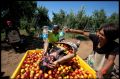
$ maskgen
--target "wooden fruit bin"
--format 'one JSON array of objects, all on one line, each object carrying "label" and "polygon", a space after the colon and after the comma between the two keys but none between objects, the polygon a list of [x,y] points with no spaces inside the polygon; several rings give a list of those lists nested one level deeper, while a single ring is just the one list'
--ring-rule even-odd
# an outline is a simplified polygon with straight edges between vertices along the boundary
[{"label": "wooden fruit bin", "polygon": [[[96,79],[96,72],[83,60],[82,60],[77,54],[75,58],[74,56],[74,61],[75,59],[77,63],[81,65],[78,66],[81,66],[79,67],[83,69],[81,70],[85,69],[83,70],[86,71],[92,74],[93,75],[89,78]],[[21,67],[24,61],[27,56],[27,55],[31,53],[31,54],[37,51],[39,53],[38,51],[40,51],[40,52],[44,50],[40,49],[38,50],[29,50],[27,51],[18,65],[16,69],[13,73],[11,77],[11,79],[16,79],[17,75],[20,73]],[[67,77],[61,77],[64,78],[69,78],[70,79],[70,76],[65,76]],[[47,78],[49,79],[49,77]],[[61,64],[61,66],[62,66],[62,65]],[[67,66],[66,65],[66,67],[67,67]],[[80,70],[80,69],[79,68],[79,70]],[[75,77],[74,76],[74,78],[75,78]],[[88,77],[87,76],[87,78],[88,78]],[[53,77],[53,79],[54,79],[54,78]]]}]

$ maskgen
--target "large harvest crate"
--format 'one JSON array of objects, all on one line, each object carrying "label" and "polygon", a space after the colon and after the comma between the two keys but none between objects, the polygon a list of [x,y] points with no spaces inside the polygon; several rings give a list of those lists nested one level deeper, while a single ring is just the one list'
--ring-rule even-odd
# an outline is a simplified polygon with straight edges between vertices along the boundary
[{"label": "large harvest crate", "polygon": [[[83,69],[89,71],[91,74],[92,72],[93,78],[94,79],[96,78],[96,72],[83,60],[77,55],[76,58],[81,67],[85,68]],[[11,77],[11,79],[15,79],[18,74],[23,63],[28,54],[32,52],[35,52],[35,50],[28,50],[25,54],[22,59],[13,73]],[[38,49],[41,50],[43,49]]]},{"label": "large harvest crate", "polygon": [[13,73],[11,77],[11,79],[15,79],[18,73],[18,72],[20,69],[23,63],[23,62],[25,59],[28,53],[36,51],[34,50],[28,50],[25,54],[22,59],[18,65],[16,69]]},{"label": "large harvest crate", "polygon": [[82,57],[81,59],[78,55],[76,56],[78,59],[78,61],[81,66],[82,67],[86,70],[87,70],[91,73],[93,74],[93,78],[96,78],[96,72],[83,60],[82,61]]}]

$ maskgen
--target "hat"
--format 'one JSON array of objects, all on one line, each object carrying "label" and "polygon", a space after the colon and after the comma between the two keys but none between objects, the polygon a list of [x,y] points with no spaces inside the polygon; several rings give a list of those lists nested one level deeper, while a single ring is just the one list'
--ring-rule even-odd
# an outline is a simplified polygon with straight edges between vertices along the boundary
[{"label": "hat", "polygon": [[53,29],[57,28],[58,30],[60,28],[59,25],[53,25]]},{"label": "hat", "polygon": [[47,28],[49,26],[44,26],[42,27]]},{"label": "hat", "polygon": [[43,26],[43,29],[48,29],[48,26]]}]

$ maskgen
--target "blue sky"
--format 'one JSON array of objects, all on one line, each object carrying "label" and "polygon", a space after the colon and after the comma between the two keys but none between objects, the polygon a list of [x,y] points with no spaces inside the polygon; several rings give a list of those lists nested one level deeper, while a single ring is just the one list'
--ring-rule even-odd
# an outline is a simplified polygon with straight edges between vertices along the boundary
[{"label": "blue sky", "polygon": [[106,13],[107,16],[109,16],[113,13],[115,13],[113,12],[119,13],[119,1],[37,1],[37,7],[42,6],[46,7],[48,10],[48,14],[50,19],[52,19],[53,15],[52,16],[52,12],[58,13],[60,10],[61,9],[62,9],[68,14],[69,14],[71,10],[76,14],[80,9],[81,6],[84,6],[85,7],[85,11],[86,15],[91,16],[94,10],[99,10],[104,9]]}]

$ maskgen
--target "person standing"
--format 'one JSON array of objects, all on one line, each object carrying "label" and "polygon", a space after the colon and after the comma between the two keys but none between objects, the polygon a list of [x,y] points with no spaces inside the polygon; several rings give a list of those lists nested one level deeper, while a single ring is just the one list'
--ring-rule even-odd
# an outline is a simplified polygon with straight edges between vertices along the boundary
[{"label": "person standing", "polygon": [[13,48],[14,48],[17,52],[20,46],[21,39],[19,29],[18,31],[17,27],[14,26],[12,21],[11,20],[7,20],[6,23],[7,24],[6,29],[6,41],[10,44],[11,44]]},{"label": "person standing", "polygon": [[88,37],[92,40],[93,44],[93,64],[94,70],[98,71],[97,72],[98,79],[99,78],[111,78],[110,75],[111,71],[112,72],[114,64],[114,59],[115,61],[116,56],[119,52],[119,46],[118,46],[119,44],[113,40],[115,40],[115,39],[119,38],[119,26],[117,24],[111,23],[109,24],[105,24],[101,25],[101,26],[98,31],[94,34],[92,34],[88,32],[86,32],[82,30],[78,30],[66,28],[65,31],[71,33],[81,34]]}]

